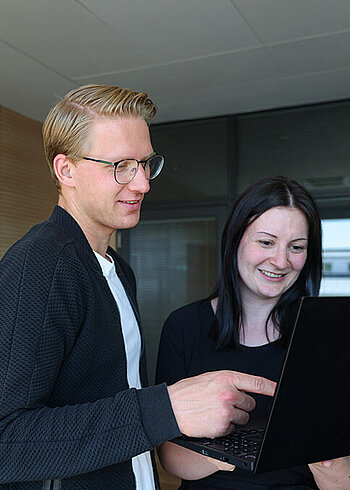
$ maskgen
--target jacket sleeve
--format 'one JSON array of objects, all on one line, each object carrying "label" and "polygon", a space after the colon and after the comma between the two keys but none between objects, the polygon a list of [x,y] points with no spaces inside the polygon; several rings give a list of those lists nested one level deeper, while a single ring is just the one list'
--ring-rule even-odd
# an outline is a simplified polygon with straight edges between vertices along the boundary
[{"label": "jacket sleeve", "polygon": [[[64,358],[74,346],[86,313],[81,289],[74,278],[83,273],[80,268],[60,258],[46,262],[36,251],[32,251],[30,265],[26,257],[26,251],[21,251],[7,253],[0,266],[0,483],[63,478],[90,472],[123,461],[152,448],[165,440],[177,436],[179,432],[165,385],[160,385],[139,390],[129,389],[118,393],[114,396],[81,404],[58,406],[50,403]],[[40,270],[35,271],[34,262]]]}]

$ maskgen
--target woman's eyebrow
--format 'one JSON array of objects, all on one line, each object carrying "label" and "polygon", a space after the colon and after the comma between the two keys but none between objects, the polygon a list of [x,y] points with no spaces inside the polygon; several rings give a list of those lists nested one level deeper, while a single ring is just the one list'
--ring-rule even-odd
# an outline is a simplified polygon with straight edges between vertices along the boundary
[{"label": "woman's eyebrow", "polygon": [[[271,233],[263,231],[255,232],[258,234],[262,234],[267,235],[273,238],[278,238],[277,236]],[[293,242],[303,240],[307,241],[308,239],[309,238],[301,237],[300,238],[296,238],[290,241]]]},{"label": "woman's eyebrow", "polygon": [[259,234],[263,234],[268,235],[274,238],[277,238],[277,236],[272,234],[268,232],[263,231],[259,231],[259,232],[256,233]]}]

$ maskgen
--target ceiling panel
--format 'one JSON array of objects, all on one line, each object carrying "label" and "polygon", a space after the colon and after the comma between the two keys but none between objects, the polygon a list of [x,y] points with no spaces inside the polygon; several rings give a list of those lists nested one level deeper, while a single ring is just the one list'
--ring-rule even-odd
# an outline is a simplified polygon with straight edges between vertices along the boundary
[{"label": "ceiling panel", "polygon": [[69,77],[80,76],[87,74],[110,70],[112,66],[121,69],[132,68],[136,65],[144,63],[144,56],[136,49],[120,48],[128,45],[127,41],[117,32],[95,16],[77,2],[70,0],[32,0],[25,2],[18,0],[2,0],[1,7],[0,26],[2,37],[8,43],[51,68]]},{"label": "ceiling panel", "polygon": [[[260,44],[249,27],[235,8],[230,0],[140,0],[80,0],[88,7],[127,40],[128,51],[141,50],[153,63],[168,62],[244,48]],[[116,45],[116,50],[124,47]]]},{"label": "ceiling panel", "polygon": [[119,72],[117,71],[93,76],[78,78],[74,78],[78,85],[88,83],[100,83],[110,85],[116,85],[146,92],[160,95],[179,90],[182,85],[179,79],[180,77],[172,77],[171,65],[161,65],[159,66],[142,68],[133,70],[128,70]]},{"label": "ceiling panel", "polygon": [[42,120],[46,117],[48,110],[58,101],[58,96],[62,97],[70,90],[74,88],[74,84],[48,69],[44,66],[29,59],[24,55],[0,41],[1,86],[1,104],[9,108],[22,114],[37,120]]},{"label": "ceiling panel", "polygon": [[315,36],[346,29],[350,29],[350,4],[349,0],[232,0],[262,42],[267,43],[272,43],[306,37]]},{"label": "ceiling panel", "polygon": [[[110,74],[96,77],[90,77],[90,82],[126,85],[157,95],[178,94],[190,96],[198,91],[205,90],[214,86],[218,87],[250,81],[273,78],[282,74],[282,73],[267,55],[264,49],[259,48],[223,55],[170,64],[163,66],[143,69],[131,72]],[[86,79],[78,79],[80,83]]]},{"label": "ceiling panel", "polygon": [[286,43],[275,45],[267,48],[272,57],[274,58],[285,74],[292,75],[332,70],[342,68],[350,67],[350,55],[349,51],[350,37],[350,31],[344,33],[314,38],[296,42]]},{"label": "ceiling panel", "polygon": [[[196,118],[257,111],[280,107],[288,107],[303,104],[308,104],[333,100],[332,93],[337,93],[339,99],[347,98],[349,94],[350,80],[350,69],[335,72],[304,76],[258,81],[258,82],[216,87],[201,91],[186,98],[186,105],[182,96],[172,95],[156,97],[159,110],[156,122],[187,119],[189,114]],[[330,94],[329,87],[333,87]]]},{"label": "ceiling panel", "polygon": [[158,120],[167,121],[266,109],[349,97],[350,0],[101,0],[1,0],[0,26],[3,43],[0,51],[2,74],[0,78],[0,103],[30,117],[43,119],[54,101],[74,86],[90,83],[116,84],[147,91],[160,109]]},{"label": "ceiling panel", "polygon": [[169,72],[173,78],[178,78],[178,83],[181,84],[182,93],[190,95],[215,86],[219,88],[226,85],[233,85],[239,83],[272,78],[279,76],[282,74],[277,65],[272,61],[263,48],[256,48],[213,57],[198,59],[176,64],[169,66]]}]

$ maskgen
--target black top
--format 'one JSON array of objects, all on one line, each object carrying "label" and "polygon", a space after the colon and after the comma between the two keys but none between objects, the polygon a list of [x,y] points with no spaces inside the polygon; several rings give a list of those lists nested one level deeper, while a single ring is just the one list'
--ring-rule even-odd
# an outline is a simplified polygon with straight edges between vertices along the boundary
[{"label": "black top", "polygon": [[[187,377],[200,374],[204,372],[225,369],[233,370],[266,377],[277,382],[285,354],[285,349],[281,347],[280,342],[276,341],[259,347],[250,347],[242,346],[240,350],[235,350],[229,347],[217,350],[214,342],[209,336],[210,327],[216,319],[209,300],[205,299],[180,308],[171,314],[164,325],[160,343],[157,366],[156,383],[165,381],[170,384]],[[271,488],[287,489],[292,488],[302,490],[317,488],[310,471],[308,467],[301,467],[257,475],[237,468],[234,472],[218,472],[206,478],[192,482],[183,480],[182,489],[192,489],[229,488],[239,490],[255,490]],[[251,416],[252,420],[258,417],[266,418],[273,398],[254,394],[257,405]]]}]

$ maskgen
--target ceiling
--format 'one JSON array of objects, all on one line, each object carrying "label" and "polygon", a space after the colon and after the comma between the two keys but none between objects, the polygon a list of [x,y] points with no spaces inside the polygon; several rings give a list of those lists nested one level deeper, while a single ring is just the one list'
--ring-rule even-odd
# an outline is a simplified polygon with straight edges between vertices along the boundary
[{"label": "ceiling", "polygon": [[350,0],[25,0],[0,0],[0,55],[1,77],[0,104],[37,120],[43,120],[57,98],[76,86],[89,83],[113,84],[147,92],[160,109],[156,122],[172,121],[246,112],[348,98],[350,93]]}]

